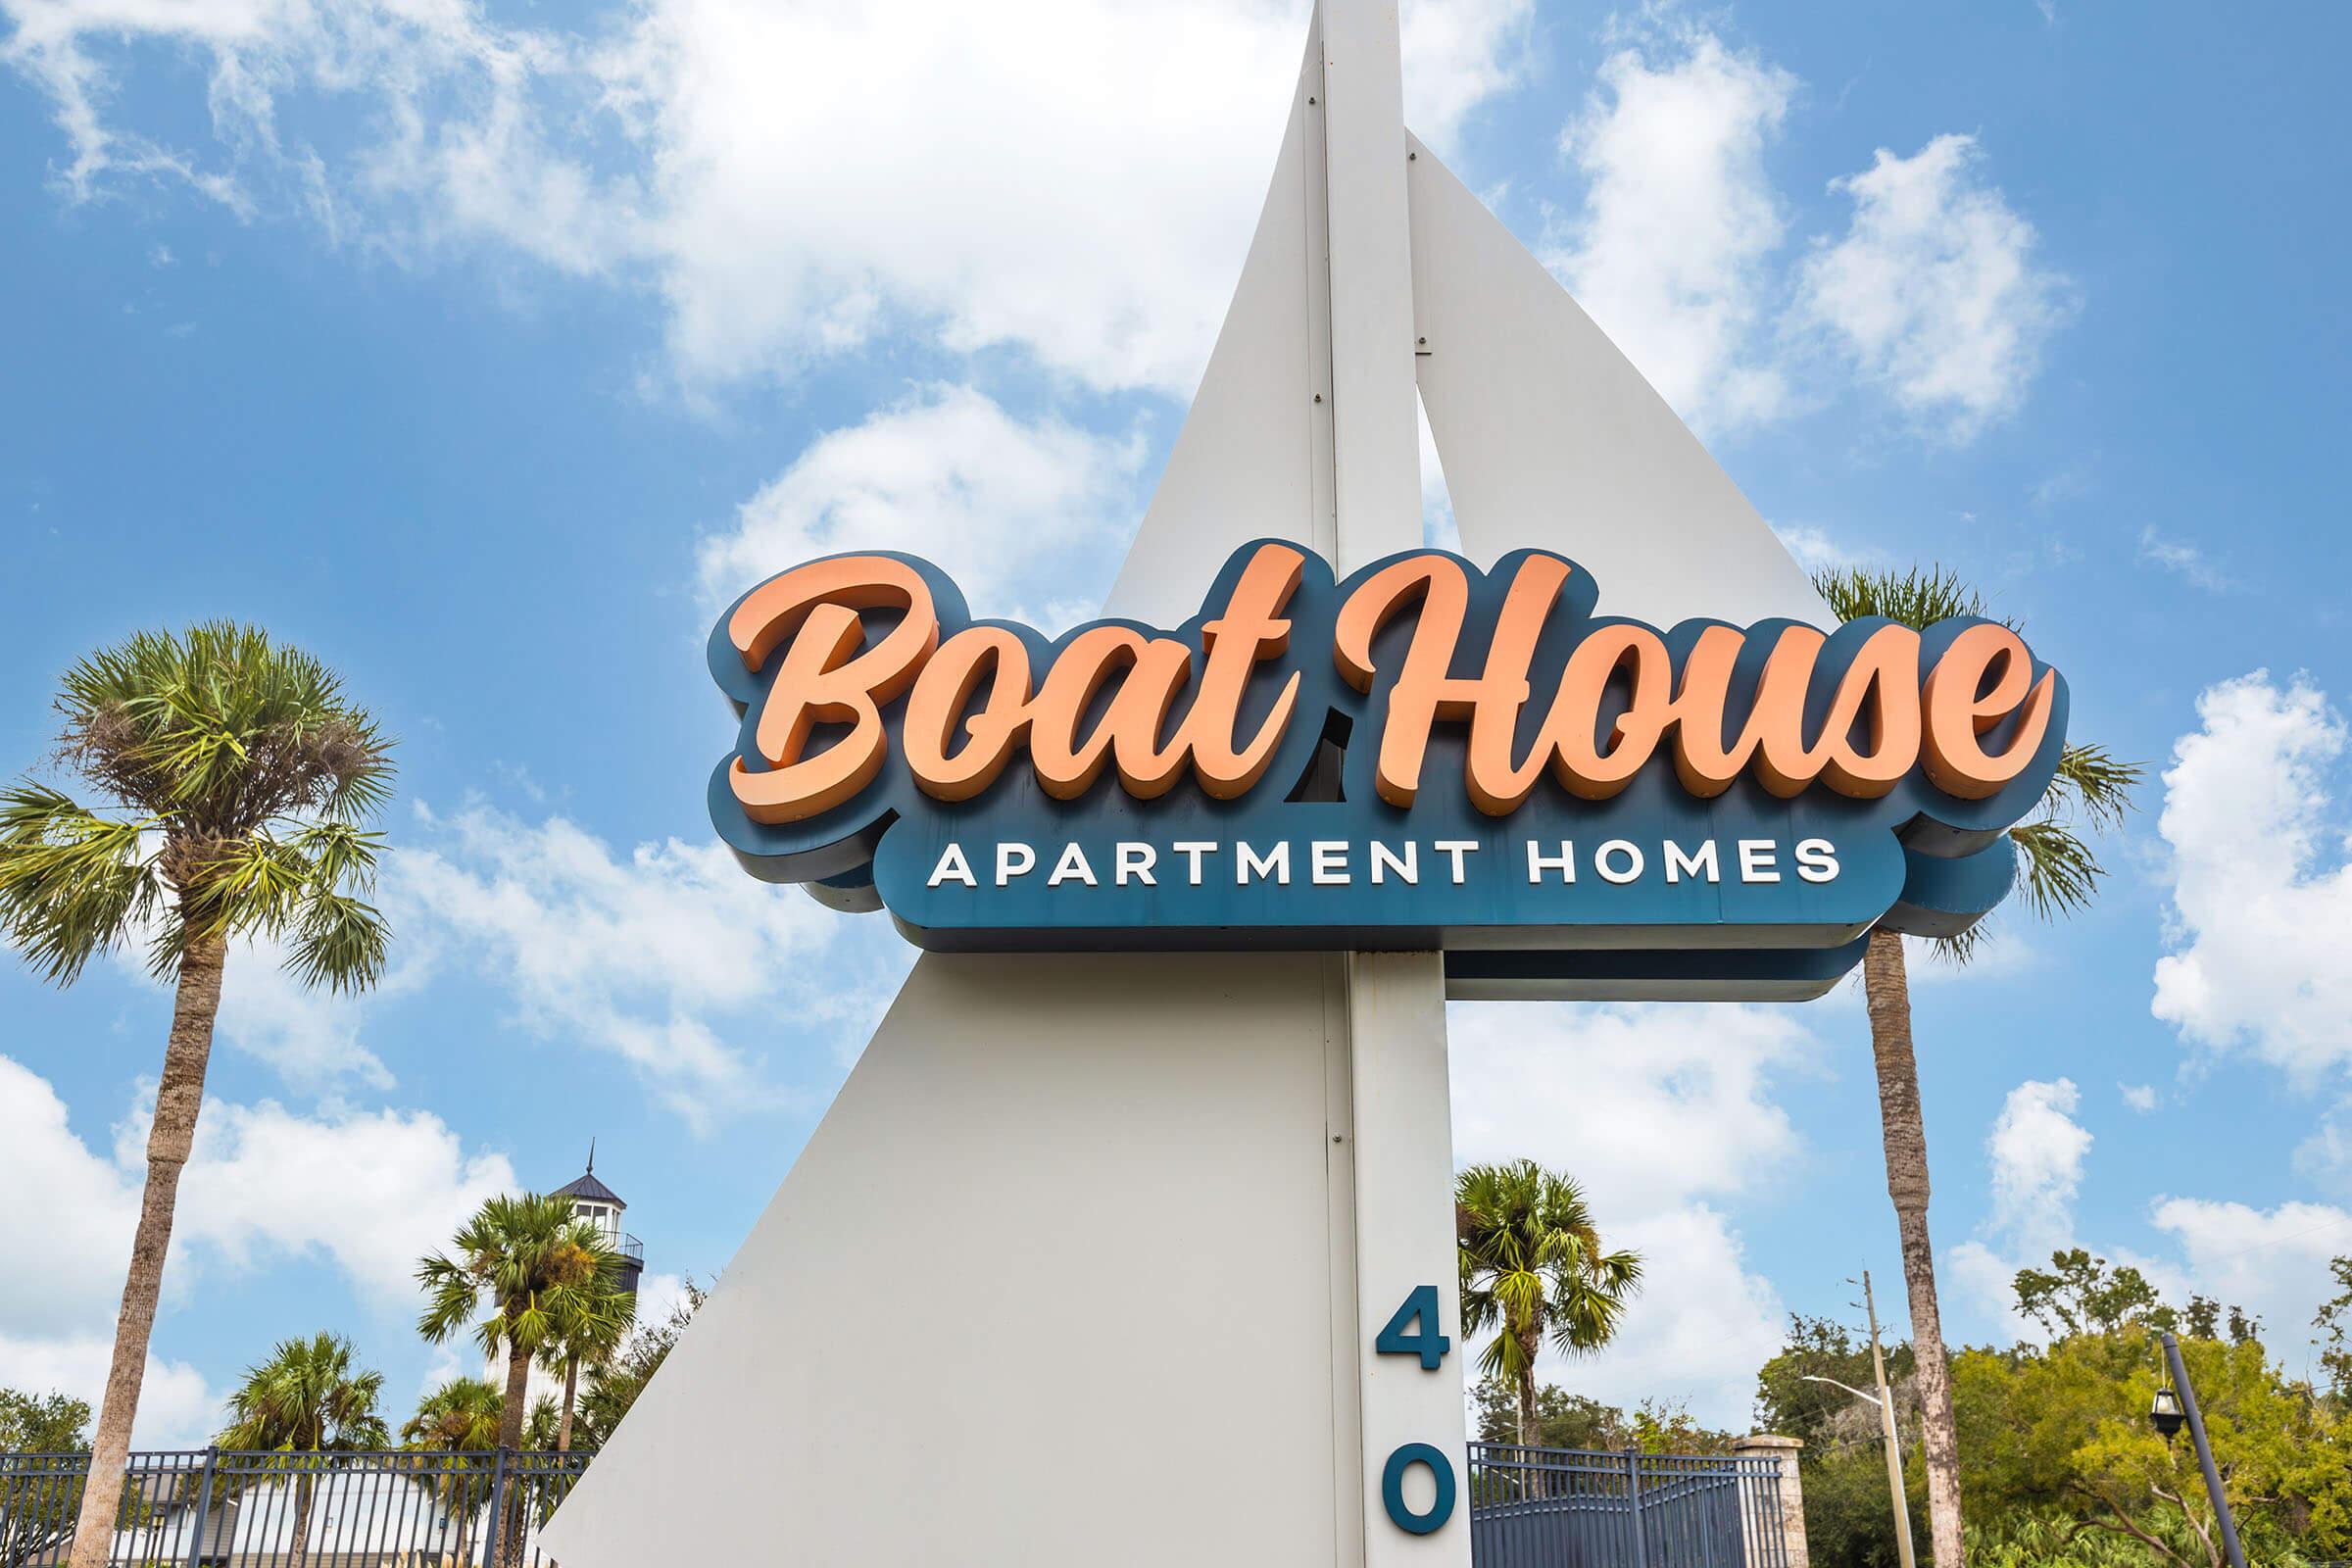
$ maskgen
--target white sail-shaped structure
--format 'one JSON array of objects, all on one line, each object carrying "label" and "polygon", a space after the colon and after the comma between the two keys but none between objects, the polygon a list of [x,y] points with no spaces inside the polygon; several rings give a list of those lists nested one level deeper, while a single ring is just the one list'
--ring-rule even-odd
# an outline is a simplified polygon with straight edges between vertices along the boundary
[{"label": "white sail-shaped structure", "polygon": [[[1384,1458],[1416,1442],[1461,1451],[1463,1351],[1455,1298],[1443,965],[1439,955],[1213,954],[924,956],[696,1322],[544,1535],[564,1568],[639,1568],[648,1563],[1040,1567],[1469,1563],[1467,1507],[1424,1534],[1396,1527],[1380,1494]],[[1826,617],[1803,573],[1682,422],[1531,255],[1402,125],[1394,4],[1324,0],[1249,260],[1200,390],[1108,604],[1108,612],[1172,625],[1193,612],[1228,552],[1253,537],[1286,536],[1321,551],[1344,571],[1421,542],[1415,396],[1427,406],[1467,554],[1484,563],[1522,545],[1553,548],[1593,569],[1606,612],[1668,624],[1687,615]],[[1408,1291],[1434,1286],[1455,1353],[1436,1374],[1369,1343]],[[1404,1508],[1430,1513],[1435,1481],[1408,1470]]]}]

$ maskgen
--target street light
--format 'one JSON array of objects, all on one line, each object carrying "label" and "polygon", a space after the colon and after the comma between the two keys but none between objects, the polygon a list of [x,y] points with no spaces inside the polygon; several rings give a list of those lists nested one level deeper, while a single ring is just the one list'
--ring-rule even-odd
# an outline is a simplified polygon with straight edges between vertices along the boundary
[{"label": "street light", "polygon": [[[2175,1334],[2168,1331],[2161,1334],[2161,1343],[2173,1382],[2181,1396],[2176,1400],[2172,1389],[2159,1389],[2149,1418],[2169,1437],[2185,1418],[2217,1519],[2230,1568],[2246,1568],[2246,1562],[2217,1464]],[[2174,1409],[2168,1426],[2165,1411],[2169,1404]]]},{"label": "street light", "polygon": [[2154,1395],[2149,1415],[2151,1423],[2170,1445],[2184,1423],[2185,1418],[2178,1397],[2170,1387],[2160,1386]]},{"label": "street light", "polygon": [[1831,1378],[1800,1374],[1800,1380],[1833,1385],[1879,1409],[1888,1477],[1890,1501],[1897,1528],[1897,1543],[1901,1568],[1915,1568],[1915,1556],[1910,1518],[1903,1484],[1899,1439],[1880,1347],[1879,1327],[1868,1270],[1861,1277],[1869,1320],[1875,1378],[1879,1392],[1875,1395]]}]

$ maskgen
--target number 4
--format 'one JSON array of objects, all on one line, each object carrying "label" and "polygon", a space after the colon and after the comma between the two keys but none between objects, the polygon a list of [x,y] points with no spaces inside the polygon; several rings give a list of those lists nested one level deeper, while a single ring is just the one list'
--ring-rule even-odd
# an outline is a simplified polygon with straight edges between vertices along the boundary
[{"label": "number 4", "polygon": [[[1425,1371],[1436,1371],[1450,1348],[1450,1340],[1441,1332],[1440,1299],[1436,1285],[1416,1286],[1375,1339],[1375,1351],[1380,1354],[1418,1355]],[[1419,1329],[1408,1333],[1408,1327],[1418,1322]]]}]

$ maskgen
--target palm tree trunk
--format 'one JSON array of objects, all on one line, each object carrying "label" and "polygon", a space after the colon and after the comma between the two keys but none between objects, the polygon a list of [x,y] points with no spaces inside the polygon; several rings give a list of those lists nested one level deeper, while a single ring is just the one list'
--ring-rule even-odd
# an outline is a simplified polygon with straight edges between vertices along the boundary
[{"label": "palm tree trunk", "polygon": [[[499,1444],[509,1456],[521,1449],[531,1357],[526,1349],[511,1348],[506,1391],[502,1406]],[[519,1516],[517,1505],[522,1479],[510,1469],[502,1495],[496,1499],[489,1568],[503,1568],[510,1555],[514,1522]]]},{"label": "palm tree trunk", "polygon": [[1883,929],[1872,932],[1864,960],[1864,979],[1880,1097],[1888,1189],[1897,1215],[1924,1428],[1934,1568],[1963,1568],[1960,1487],[1956,1430],[1946,1350],[1942,1340],[1928,1221],[1930,1179],[1913,1044],[1902,937]]},{"label": "palm tree trunk", "polygon": [[288,1560],[292,1568],[303,1568],[307,1561],[307,1551],[315,1485],[313,1478],[306,1472],[297,1479],[293,1528]]},{"label": "palm tree trunk", "polygon": [[124,1470],[173,1222],[178,1183],[193,1143],[220,999],[225,954],[223,937],[190,936],[180,959],[172,1026],[149,1137],[147,1174],[84,1493],[81,1498],[70,1568],[106,1568],[122,1501]]},{"label": "palm tree trunk", "polygon": [[1522,1446],[1533,1447],[1539,1446],[1540,1428],[1538,1423],[1536,1387],[1533,1370],[1534,1354],[1523,1346],[1523,1364],[1518,1376],[1518,1428],[1519,1442]]},{"label": "palm tree trunk", "polygon": [[558,1452],[569,1452],[574,1416],[576,1386],[579,1358],[575,1355],[566,1358],[564,1390],[556,1446]]},{"label": "palm tree trunk", "polygon": [[518,1451],[522,1446],[528,1396],[528,1376],[532,1357],[527,1350],[511,1349],[507,1381],[501,1412],[499,1444],[502,1448]]}]

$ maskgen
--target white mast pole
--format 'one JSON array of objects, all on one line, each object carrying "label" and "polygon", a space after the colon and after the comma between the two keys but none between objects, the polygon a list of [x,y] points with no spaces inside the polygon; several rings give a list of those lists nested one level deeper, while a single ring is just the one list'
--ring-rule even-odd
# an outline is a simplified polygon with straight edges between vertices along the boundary
[{"label": "white mast pole", "polygon": [[[1358,1493],[1365,1568],[1466,1568],[1470,1561],[1467,1476],[1455,1468],[1453,1511],[1444,1527],[1414,1535],[1392,1520],[1383,1494],[1383,1475],[1401,1446],[1427,1444],[1454,1467],[1463,1465],[1462,1356],[1451,1197],[1452,1161],[1442,955],[1356,953],[1344,960],[1348,1095],[1352,1133],[1353,1324],[1335,1311],[1335,1327],[1353,1349],[1337,1357],[1336,1379],[1354,1371],[1361,1471]],[[1324,112],[1309,115],[1310,139],[1320,126],[1327,276],[1317,326],[1328,324],[1329,389],[1317,443],[1328,442],[1331,506],[1331,554],[1341,575],[1422,541],[1411,257],[1397,8],[1393,0],[1322,0],[1317,33]],[[1445,1334],[1455,1347],[1436,1371],[1426,1371],[1418,1357],[1374,1354],[1373,1336],[1420,1287],[1435,1287],[1442,1322],[1416,1327]],[[1427,1465],[1403,1470],[1403,1505],[1416,1516],[1432,1509],[1438,1488]],[[1343,1520],[1343,1560],[1352,1556],[1350,1521]],[[1346,1426],[1345,1396],[1335,1398],[1335,1421]]]}]

